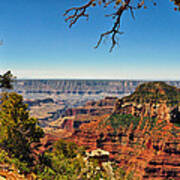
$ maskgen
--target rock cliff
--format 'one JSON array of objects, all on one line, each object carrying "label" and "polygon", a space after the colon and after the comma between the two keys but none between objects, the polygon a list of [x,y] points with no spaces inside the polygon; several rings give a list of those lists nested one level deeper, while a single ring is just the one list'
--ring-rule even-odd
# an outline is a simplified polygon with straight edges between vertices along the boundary
[{"label": "rock cliff", "polygon": [[115,104],[118,98],[114,97],[105,97],[107,98],[97,101],[89,101],[83,106],[75,108],[71,108],[67,109],[63,115],[63,117],[61,123],[60,128],[69,130],[70,131],[74,131],[72,130],[79,128],[82,124],[86,123],[85,124],[92,122],[90,121],[96,121],[99,117],[100,116],[107,114],[111,114],[113,110]]}]

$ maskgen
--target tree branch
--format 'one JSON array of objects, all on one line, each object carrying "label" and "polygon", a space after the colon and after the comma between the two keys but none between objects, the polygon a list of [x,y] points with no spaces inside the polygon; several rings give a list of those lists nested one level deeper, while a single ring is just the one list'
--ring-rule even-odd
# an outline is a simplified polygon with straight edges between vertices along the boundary
[{"label": "tree branch", "polygon": [[[74,7],[67,10],[66,11],[64,14],[64,16],[66,16],[68,17],[64,20],[67,21],[65,22],[70,21],[69,27],[71,28],[73,24],[75,24],[79,18],[83,16],[87,18],[88,18],[89,15],[87,14],[86,13],[87,8],[91,6],[96,0],[90,0],[88,3],[80,7]],[[73,12],[73,11],[75,12],[71,15],[67,15],[71,12]]]},{"label": "tree branch", "polygon": [[[101,34],[95,48],[98,48],[102,42],[105,37],[110,36],[111,36],[111,40],[112,44],[110,50],[111,53],[113,49],[118,43],[116,39],[119,34],[123,34],[124,33],[120,31],[121,25],[121,20],[123,12],[127,10],[130,10],[131,15],[133,19],[135,19],[134,10],[140,9],[144,7],[144,9],[146,9],[145,0],[138,0],[133,3],[132,0],[87,0],[87,2],[85,5],[78,7],[73,7],[67,10],[63,15],[68,17],[64,20],[67,22],[67,21],[70,22],[69,25],[70,28],[78,21],[80,17],[84,17],[88,18],[90,14],[86,13],[88,8],[92,6],[92,7],[98,5],[103,5],[104,8],[109,7],[111,4],[115,10],[115,12],[104,16],[109,17],[111,16],[114,21],[113,25],[111,29]],[[176,5],[180,3],[180,0],[172,0]],[[154,6],[156,3],[152,0]]]},{"label": "tree branch", "polygon": [[110,51],[111,53],[113,49],[117,43],[116,38],[116,37],[118,34],[122,34],[124,33],[119,31],[120,29],[121,17],[124,11],[128,9],[129,7],[132,12],[132,8],[133,7],[129,6],[131,0],[126,0],[125,3],[122,4],[117,11],[117,12],[109,16],[113,16],[113,18],[116,18],[114,25],[111,30],[110,30],[106,32],[101,34],[98,43],[97,41],[97,46],[96,44],[95,48],[98,48],[102,41],[105,36],[111,35],[112,45],[110,49]]}]

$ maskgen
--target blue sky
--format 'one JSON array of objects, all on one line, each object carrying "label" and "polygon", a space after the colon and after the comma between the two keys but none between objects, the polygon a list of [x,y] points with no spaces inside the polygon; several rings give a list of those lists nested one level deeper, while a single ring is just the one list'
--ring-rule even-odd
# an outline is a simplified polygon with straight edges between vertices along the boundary
[{"label": "blue sky", "polygon": [[110,41],[106,40],[97,50],[93,48],[97,41],[100,34],[112,27],[112,19],[104,17],[104,10],[100,8],[95,8],[90,10],[90,17],[89,21],[82,19],[69,30],[68,24],[64,22],[63,12],[74,5],[81,4],[85,0],[1,0],[0,5],[0,39],[3,39],[4,43],[0,48],[0,74],[10,69],[19,78],[62,78],[119,79],[173,79],[178,80],[180,76],[180,18],[180,12],[175,12],[173,4],[166,0],[159,0],[156,7],[148,4],[148,9],[144,10],[135,11],[136,21],[133,20],[129,12],[125,13],[122,18],[122,31],[125,33],[119,37],[119,46],[114,49],[112,53],[109,53]]}]

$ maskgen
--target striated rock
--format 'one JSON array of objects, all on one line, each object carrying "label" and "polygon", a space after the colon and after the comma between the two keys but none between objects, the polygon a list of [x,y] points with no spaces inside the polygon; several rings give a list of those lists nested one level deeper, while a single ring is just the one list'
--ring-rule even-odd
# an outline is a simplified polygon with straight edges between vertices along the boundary
[{"label": "striated rock", "polygon": [[70,108],[66,110],[63,116],[64,117],[75,116],[79,115],[86,114],[90,116],[97,116],[97,115],[99,116],[105,114],[111,113],[118,98],[114,97],[105,97],[107,98],[97,101],[91,101],[87,102],[85,106],[74,108]]},{"label": "striated rock", "polygon": [[63,118],[61,118],[61,122],[59,126],[59,128],[68,130],[69,131],[73,131],[74,129],[78,129],[82,124],[86,124],[91,122],[92,121],[97,121],[96,118],[96,116],[98,120],[99,116],[106,115],[112,113],[114,106],[117,100],[117,98],[115,97],[107,97],[104,99],[100,100],[96,102],[95,101],[91,101],[87,102],[85,106],[75,108],[71,108],[66,110],[63,116]]}]

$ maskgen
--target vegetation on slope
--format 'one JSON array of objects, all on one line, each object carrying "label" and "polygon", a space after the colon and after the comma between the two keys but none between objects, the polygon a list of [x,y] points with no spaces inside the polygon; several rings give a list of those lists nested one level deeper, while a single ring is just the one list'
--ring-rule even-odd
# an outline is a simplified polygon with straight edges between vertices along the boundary
[{"label": "vegetation on slope", "polygon": [[150,102],[159,103],[163,101],[165,101],[170,105],[178,104],[180,101],[180,90],[175,87],[169,85],[164,82],[150,82],[142,84],[141,85],[137,87],[134,93],[122,99],[125,101],[132,101],[138,103],[146,103]]},{"label": "vegetation on slope", "polygon": [[[9,157],[17,159],[24,164],[26,164],[28,168],[29,167],[33,166],[34,157],[33,150],[31,146],[33,143],[37,143],[40,142],[40,138],[42,138],[44,134],[42,129],[37,125],[38,123],[37,119],[30,117],[29,114],[28,108],[26,104],[24,104],[22,96],[19,95],[15,93],[3,93],[1,98],[0,111],[0,148],[6,151],[7,152]],[[27,172],[27,168],[22,168],[21,171],[23,172]]]},{"label": "vegetation on slope", "polygon": [[98,164],[96,160],[89,162],[85,159],[85,150],[82,148],[73,143],[64,141],[65,140],[60,140],[55,143],[52,151],[50,152],[46,152],[42,155],[41,160],[41,161],[37,167],[37,174],[38,178],[43,179],[49,180],[54,179],[66,180],[77,179],[87,180],[88,179],[98,179],[102,178],[108,180],[107,174],[99,169],[97,168]]},{"label": "vegetation on slope", "polygon": [[[109,125],[115,130],[122,128],[125,128],[128,129],[132,123],[133,126],[132,129],[133,130],[137,129],[138,126],[140,121],[140,117],[137,117],[130,114],[114,114],[110,116],[106,121],[104,125]],[[140,129],[142,130],[144,127],[146,122],[148,121],[149,125],[150,125],[150,129],[151,129],[155,126],[157,119],[155,118],[144,117],[142,122],[141,123]]]}]

